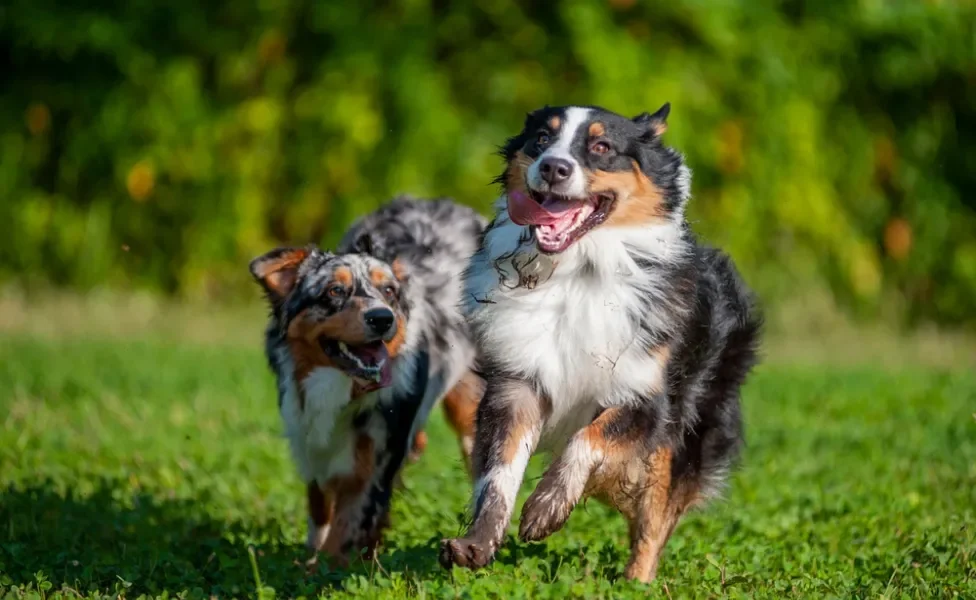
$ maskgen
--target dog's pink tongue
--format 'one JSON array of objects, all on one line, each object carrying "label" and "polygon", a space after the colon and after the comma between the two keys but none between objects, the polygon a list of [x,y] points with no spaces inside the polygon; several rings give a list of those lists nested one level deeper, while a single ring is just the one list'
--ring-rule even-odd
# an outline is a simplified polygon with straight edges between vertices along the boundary
[{"label": "dog's pink tongue", "polygon": [[511,191],[507,199],[509,216],[513,222],[519,225],[554,225],[564,220],[571,214],[566,211],[572,211],[575,207],[573,202],[566,200],[549,198],[541,205],[534,200],[526,193],[519,191]]},{"label": "dog's pink tongue", "polygon": [[380,364],[380,379],[378,383],[380,387],[388,387],[392,382],[392,362],[389,358],[389,354],[385,344],[378,343],[374,346],[370,346],[363,349],[361,356],[373,364]]},{"label": "dog's pink tongue", "polygon": [[389,387],[392,383],[392,360],[386,360],[383,364],[380,369],[380,376],[379,387]]},{"label": "dog's pink tongue", "polygon": [[388,352],[386,346],[381,342],[377,342],[372,344],[361,346],[358,350],[359,357],[372,364],[376,364],[388,357]]}]

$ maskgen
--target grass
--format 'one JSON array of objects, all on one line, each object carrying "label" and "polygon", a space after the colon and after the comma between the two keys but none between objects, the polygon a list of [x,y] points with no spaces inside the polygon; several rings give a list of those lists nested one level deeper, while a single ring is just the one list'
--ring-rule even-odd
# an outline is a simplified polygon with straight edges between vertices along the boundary
[{"label": "grass", "polygon": [[[435,561],[439,538],[459,533],[469,489],[456,446],[438,412],[431,421],[429,450],[419,463],[409,467],[394,506],[394,525],[379,560],[343,571],[320,570],[308,576],[298,564],[304,533],[303,494],[281,439],[272,381],[260,353],[260,312],[245,311],[221,325],[240,332],[234,342],[209,343],[215,336],[181,330],[209,319],[157,310],[152,327],[126,326],[117,331],[75,320],[81,309],[46,312],[42,307],[20,320],[0,311],[0,597],[271,597],[448,597],[865,598],[976,598],[976,374],[968,362],[925,365],[825,367],[772,355],[744,390],[749,446],[724,500],[685,519],[668,546],[657,581],[646,587],[620,578],[627,555],[623,520],[595,502],[578,507],[567,527],[543,544],[525,545],[510,537],[493,565],[482,572],[442,571]],[[529,480],[538,476],[544,461],[535,458]]]}]

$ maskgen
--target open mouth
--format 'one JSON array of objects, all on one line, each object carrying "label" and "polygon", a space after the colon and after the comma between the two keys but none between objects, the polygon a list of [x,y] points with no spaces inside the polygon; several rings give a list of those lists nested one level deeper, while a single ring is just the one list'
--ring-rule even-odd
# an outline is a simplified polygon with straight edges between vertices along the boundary
[{"label": "open mouth", "polygon": [[392,367],[388,351],[383,341],[378,341],[360,344],[347,344],[343,342],[324,338],[320,338],[319,343],[326,355],[334,361],[335,365],[351,377],[383,387],[390,385],[392,378]]},{"label": "open mouth", "polygon": [[531,191],[527,194],[522,192],[514,191],[508,194],[509,215],[512,221],[520,225],[530,225],[538,247],[544,253],[561,253],[592,229],[606,220],[612,209],[616,196],[611,192],[595,193],[583,198],[571,198],[550,193]]}]

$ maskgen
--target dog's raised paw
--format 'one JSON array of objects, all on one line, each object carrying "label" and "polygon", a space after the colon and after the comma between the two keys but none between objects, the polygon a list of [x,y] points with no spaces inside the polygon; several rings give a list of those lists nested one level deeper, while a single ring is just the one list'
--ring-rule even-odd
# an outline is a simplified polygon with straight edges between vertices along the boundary
[{"label": "dog's raised paw", "polygon": [[573,506],[567,502],[549,497],[543,497],[532,494],[527,500],[522,510],[519,529],[519,539],[525,542],[541,541],[561,528],[568,519]]},{"label": "dog's raised paw", "polygon": [[461,538],[443,540],[441,544],[441,550],[439,559],[442,566],[447,569],[451,569],[455,565],[472,569],[484,567],[490,562],[492,557],[486,545],[476,540]]}]

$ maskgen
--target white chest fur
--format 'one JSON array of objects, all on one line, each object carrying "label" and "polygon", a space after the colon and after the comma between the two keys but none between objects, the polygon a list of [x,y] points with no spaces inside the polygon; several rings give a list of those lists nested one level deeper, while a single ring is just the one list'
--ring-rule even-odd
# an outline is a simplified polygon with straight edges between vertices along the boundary
[{"label": "white chest fur", "polygon": [[[484,350],[505,369],[537,382],[549,397],[553,409],[541,442],[548,447],[558,447],[602,407],[632,403],[646,396],[649,390],[661,389],[664,371],[648,350],[649,341],[642,338],[642,324],[657,319],[653,311],[648,311],[648,300],[662,284],[653,274],[640,270],[630,254],[635,250],[658,257],[680,250],[674,242],[676,233],[667,228],[630,231],[594,231],[563,253],[552,258],[537,254],[531,241],[525,242],[524,229],[507,221],[488,233],[483,254],[473,263],[467,282],[469,316],[478,324]],[[528,288],[517,286],[519,270],[543,275]],[[535,256],[539,264],[525,265]]]},{"label": "white chest fur", "polygon": [[[353,411],[350,402],[352,387],[351,379],[338,370],[330,368],[316,368],[301,382],[304,402],[300,396],[294,380],[289,378],[280,409],[291,452],[300,475],[305,482],[316,480],[321,484],[336,476],[352,474],[354,466],[353,454],[354,442],[351,437],[353,430],[346,421],[351,421]],[[370,398],[361,398],[356,403],[369,402]]]}]

